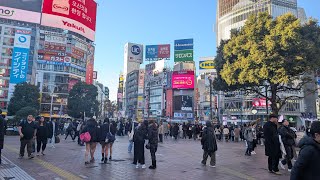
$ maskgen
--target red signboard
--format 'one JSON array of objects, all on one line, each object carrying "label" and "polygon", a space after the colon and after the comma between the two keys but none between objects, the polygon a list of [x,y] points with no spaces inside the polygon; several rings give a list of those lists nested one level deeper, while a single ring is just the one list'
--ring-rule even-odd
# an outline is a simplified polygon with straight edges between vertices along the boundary
[{"label": "red signboard", "polygon": [[158,48],[158,58],[163,59],[161,58],[165,59],[169,59],[170,57],[170,44],[167,44],[163,45],[159,45]]},{"label": "red signboard", "polygon": [[86,60],[86,83],[88,84],[92,84],[93,82],[93,76],[94,60],[94,50],[95,50],[94,46],[90,45],[88,45],[88,52]]},{"label": "red signboard", "polygon": [[172,88],[175,89],[194,89],[194,71],[186,71],[184,72],[173,72],[172,79]]},{"label": "red signboard", "polygon": [[42,25],[47,26],[55,27],[69,30],[80,34],[84,36],[93,41],[94,41],[95,35],[96,23],[96,19],[97,3],[93,0],[44,0],[43,5],[42,21],[41,22]]},{"label": "red signboard", "polygon": [[60,51],[65,52],[66,50],[66,46],[54,44],[53,43],[45,42],[44,44],[44,48],[45,50],[54,51]]},{"label": "red signboard", "polygon": [[[252,106],[255,107],[259,107],[257,108],[261,107],[259,108],[263,107],[261,108],[266,108],[266,99],[264,98],[253,98],[252,102]],[[269,104],[268,107],[270,107],[271,102],[269,100]]]}]

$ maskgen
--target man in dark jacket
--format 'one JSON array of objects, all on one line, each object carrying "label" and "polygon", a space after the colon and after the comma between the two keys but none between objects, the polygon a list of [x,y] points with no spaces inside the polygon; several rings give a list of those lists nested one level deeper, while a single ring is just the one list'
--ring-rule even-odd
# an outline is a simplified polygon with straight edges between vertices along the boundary
[{"label": "man in dark jacket", "polygon": [[148,127],[148,137],[149,143],[148,141],[150,148],[150,152],[152,161],[152,165],[148,168],[151,169],[156,169],[156,158],[155,153],[157,152],[158,142],[158,130],[157,125],[154,120]]},{"label": "man in dark jacket", "polygon": [[286,155],[285,159],[280,162],[280,167],[281,165],[282,169],[285,169],[284,165],[288,164],[288,171],[291,172],[292,166],[293,151],[293,145],[295,144],[295,140],[296,136],[294,132],[290,129],[288,120],[283,119],[282,125],[279,129],[279,133],[284,146],[285,147]]},{"label": "man in dark jacket", "polygon": [[141,123],[140,124],[136,129],[133,137],[134,145],[134,159],[133,164],[135,164],[137,169],[138,167],[139,169],[139,164],[137,163],[140,163],[142,168],[146,168],[145,164],[144,147],[145,140],[147,137],[147,129],[148,121],[143,121],[145,122]]},{"label": "man in dark jacket", "polygon": [[279,160],[281,156],[280,145],[278,132],[277,130],[278,116],[271,114],[269,117],[269,121],[264,125],[265,145],[265,155],[268,156],[268,166],[269,172],[274,173],[278,175],[281,175],[278,168],[279,162]]},{"label": "man in dark jacket", "polygon": [[177,123],[175,123],[173,128],[172,129],[173,133],[172,131],[172,134],[174,137],[176,141],[178,136],[179,131],[179,127]]},{"label": "man in dark jacket", "polygon": [[311,128],[311,136],[313,137],[305,137],[300,141],[299,146],[301,149],[297,160],[292,170],[291,175],[291,180],[316,180],[320,179],[320,168],[319,170],[320,164],[320,122],[318,121],[312,123]]},{"label": "man in dark jacket", "polygon": [[1,152],[3,148],[4,142],[4,137],[6,129],[5,126],[5,121],[3,117],[1,116],[2,112],[1,108],[0,110],[0,165],[1,163]]},{"label": "man in dark jacket", "polygon": [[207,121],[206,123],[206,127],[204,128],[203,135],[201,141],[203,151],[204,149],[202,164],[205,165],[206,165],[207,159],[209,155],[211,158],[210,163],[210,167],[215,167],[216,163],[216,156],[215,152],[218,150],[214,131],[214,130],[210,121]]}]

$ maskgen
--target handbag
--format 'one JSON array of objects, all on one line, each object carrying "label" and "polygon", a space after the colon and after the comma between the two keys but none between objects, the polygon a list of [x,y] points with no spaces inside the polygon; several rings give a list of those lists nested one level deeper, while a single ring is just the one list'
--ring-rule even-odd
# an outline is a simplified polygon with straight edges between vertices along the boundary
[{"label": "handbag", "polygon": [[90,142],[91,138],[91,136],[89,132],[85,132],[85,133],[80,134],[80,140],[84,142]]},{"label": "handbag", "polygon": [[109,143],[110,142],[114,142],[115,140],[115,135],[113,135],[110,131],[110,123],[109,126],[109,132],[108,132],[106,137],[105,142]]},{"label": "handbag", "polygon": [[132,141],[133,140],[134,132],[134,124],[132,124],[132,129],[128,136],[129,136],[129,141]]},{"label": "handbag", "polygon": [[60,138],[57,136],[55,136],[55,143],[60,143]]}]

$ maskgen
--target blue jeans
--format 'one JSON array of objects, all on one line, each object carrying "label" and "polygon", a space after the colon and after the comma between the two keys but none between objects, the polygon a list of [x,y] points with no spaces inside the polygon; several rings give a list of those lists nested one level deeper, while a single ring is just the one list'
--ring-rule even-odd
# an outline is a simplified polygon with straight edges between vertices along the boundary
[{"label": "blue jeans", "polygon": [[128,151],[130,154],[132,151],[133,145],[133,141],[131,140],[129,140]]}]

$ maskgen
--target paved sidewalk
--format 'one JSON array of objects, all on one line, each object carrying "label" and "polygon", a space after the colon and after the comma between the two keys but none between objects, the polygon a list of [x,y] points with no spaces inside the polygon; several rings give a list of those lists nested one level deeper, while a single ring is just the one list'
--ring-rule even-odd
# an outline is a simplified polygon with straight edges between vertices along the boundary
[{"label": "paved sidewalk", "polygon": [[[127,148],[128,142],[127,137],[118,137],[114,145],[113,160],[107,164],[100,164],[101,154],[101,146],[98,144],[95,156],[96,162],[88,166],[84,166],[84,156],[85,148],[78,145],[70,140],[64,141],[63,139],[60,144],[57,144],[55,150],[48,146],[45,156],[40,156],[32,160],[24,159],[17,159],[18,155],[19,142],[18,137],[6,137],[5,142],[5,148],[3,151],[3,155],[26,172],[31,177],[35,179],[57,180],[60,179],[105,179],[118,180],[163,179],[177,180],[186,179],[190,180],[194,179],[199,180],[205,179],[226,180],[252,179],[263,180],[285,180],[289,179],[289,172],[283,171],[283,176],[278,176],[268,173],[267,168],[267,159],[264,155],[264,147],[259,145],[256,151],[257,155],[249,157],[244,156],[245,143],[228,143],[218,142],[217,164],[217,168],[212,168],[208,166],[202,166],[200,163],[202,156],[202,149],[199,141],[189,140],[181,140],[175,141],[171,139],[167,139],[163,144],[159,144],[157,155],[157,170],[141,169],[137,169],[132,164],[133,154],[127,153]],[[147,166],[151,165],[150,154],[146,149],[145,154]]]}]

